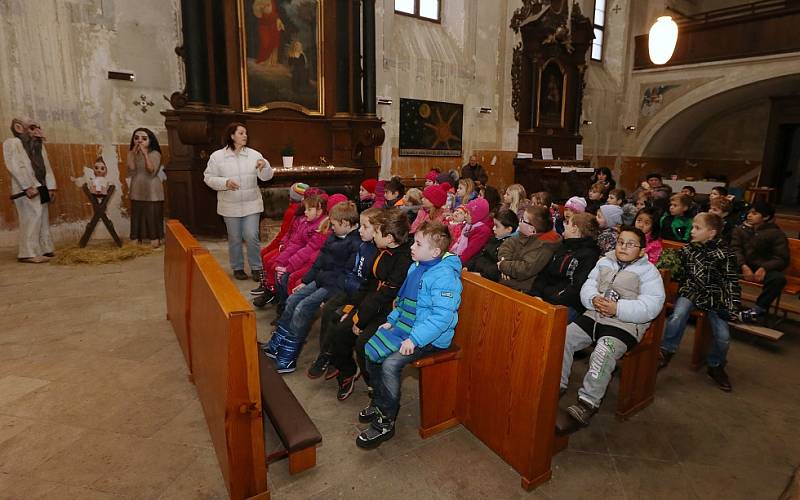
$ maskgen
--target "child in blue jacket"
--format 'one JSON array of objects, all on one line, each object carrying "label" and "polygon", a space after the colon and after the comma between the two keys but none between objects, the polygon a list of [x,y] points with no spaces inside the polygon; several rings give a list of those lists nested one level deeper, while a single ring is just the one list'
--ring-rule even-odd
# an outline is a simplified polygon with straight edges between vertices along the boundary
[{"label": "child in blue jacket", "polygon": [[267,356],[275,359],[278,373],[288,373],[296,370],[296,361],[313,320],[322,303],[329,298],[344,290],[348,272],[352,267],[361,244],[361,239],[357,230],[359,218],[354,202],[339,202],[332,208],[329,217],[333,233],[328,238],[312,266],[287,300],[285,308],[278,321],[277,327],[268,344],[262,347]]},{"label": "child in blue jacket", "polygon": [[387,318],[387,322],[381,325],[365,346],[366,366],[374,392],[372,403],[359,413],[359,420],[363,423],[370,422],[370,427],[360,433],[356,441],[357,446],[368,449],[374,448],[394,435],[394,424],[399,408],[402,369],[409,363],[450,346],[458,319],[457,311],[461,300],[461,259],[457,256],[446,252],[452,240],[447,227],[441,223],[426,221],[417,230],[411,250],[411,256],[414,262],[409,269],[406,279],[398,293],[394,308]]}]

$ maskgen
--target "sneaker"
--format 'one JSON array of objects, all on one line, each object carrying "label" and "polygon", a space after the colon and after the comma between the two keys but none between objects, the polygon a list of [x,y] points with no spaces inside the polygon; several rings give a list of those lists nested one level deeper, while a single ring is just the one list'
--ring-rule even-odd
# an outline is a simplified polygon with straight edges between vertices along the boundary
[{"label": "sneaker", "polygon": [[360,433],[356,440],[357,446],[364,449],[374,449],[383,442],[392,438],[395,432],[395,428],[393,420],[382,415],[378,411],[378,415],[368,428]]},{"label": "sneaker", "polygon": [[344,401],[352,394],[354,386],[356,381],[360,375],[360,371],[357,367],[356,373],[349,377],[344,378],[339,375],[338,380],[339,385],[337,393],[337,399],[340,401]]},{"label": "sneaker", "polygon": [[316,379],[320,377],[325,374],[327,370],[330,365],[330,355],[327,353],[320,353],[312,365],[308,368],[307,372],[307,376],[311,379]]},{"label": "sneaker", "polygon": [[251,270],[251,278],[252,276],[253,281],[257,282],[257,283],[262,281],[263,277],[263,271],[260,269],[254,269],[256,270]]},{"label": "sneaker", "polygon": [[235,270],[233,273],[234,278],[238,280],[246,280],[248,277],[246,273],[242,270]]},{"label": "sneaker", "polygon": [[670,352],[660,347],[658,355],[658,370],[660,370],[667,367],[675,353]]},{"label": "sneaker", "polygon": [[271,303],[275,301],[276,297],[273,293],[268,290],[254,299],[253,300],[253,305],[257,307],[262,308]]},{"label": "sneaker", "polygon": [[765,316],[763,311],[754,308],[750,308],[739,311],[736,316],[738,320],[744,323],[750,323],[750,324],[762,322]]},{"label": "sneaker", "polygon": [[370,423],[374,421],[380,414],[378,407],[371,403],[369,405],[360,411],[358,416],[359,422],[364,423]]},{"label": "sneaker", "polygon": [[334,378],[338,376],[340,372],[340,370],[332,364],[329,364],[326,370],[325,375],[325,380],[329,380]]},{"label": "sneaker", "polygon": [[716,367],[708,367],[707,373],[718,386],[722,390],[726,392],[731,392],[732,388],[728,375],[725,371],[723,366],[718,366]]},{"label": "sneaker", "polygon": [[583,426],[589,425],[590,420],[594,414],[598,411],[598,408],[579,398],[577,404],[569,407],[566,410],[569,415]]},{"label": "sneaker", "polygon": [[258,287],[251,289],[249,293],[254,296],[259,296],[265,293],[266,289],[262,286],[264,285],[259,285]]}]

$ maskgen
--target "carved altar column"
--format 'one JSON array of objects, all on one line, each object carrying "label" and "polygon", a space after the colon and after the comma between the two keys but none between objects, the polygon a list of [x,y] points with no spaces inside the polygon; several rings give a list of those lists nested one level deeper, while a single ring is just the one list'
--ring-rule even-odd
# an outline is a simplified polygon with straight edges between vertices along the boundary
[{"label": "carved altar column", "polygon": [[202,0],[181,0],[182,27],[183,37],[183,53],[186,71],[186,92],[189,102],[208,103],[209,96],[207,54],[208,50],[206,33],[205,4]]},{"label": "carved altar column", "polygon": [[364,112],[369,115],[376,115],[376,63],[375,8],[375,0],[363,0],[363,38],[364,42],[363,53],[363,84]]}]

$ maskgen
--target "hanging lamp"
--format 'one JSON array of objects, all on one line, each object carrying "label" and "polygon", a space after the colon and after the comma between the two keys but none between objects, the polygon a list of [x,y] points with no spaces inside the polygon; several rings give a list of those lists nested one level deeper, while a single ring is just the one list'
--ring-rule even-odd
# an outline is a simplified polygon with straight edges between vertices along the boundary
[{"label": "hanging lamp", "polygon": [[650,29],[648,42],[649,46],[649,55],[652,62],[657,65],[662,65],[668,62],[672,56],[677,43],[678,31],[678,27],[674,20],[669,16],[660,16]]}]

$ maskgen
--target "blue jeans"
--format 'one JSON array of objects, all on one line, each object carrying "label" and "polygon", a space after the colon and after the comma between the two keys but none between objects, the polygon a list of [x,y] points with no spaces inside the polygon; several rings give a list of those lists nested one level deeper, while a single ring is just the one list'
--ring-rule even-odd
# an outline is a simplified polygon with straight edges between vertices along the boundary
[{"label": "blue jeans", "polygon": [[246,243],[248,260],[251,271],[263,269],[260,254],[259,228],[260,220],[260,214],[256,213],[241,217],[223,217],[226,225],[228,237],[228,244],[230,265],[232,270],[244,270],[244,260],[242,251],[243,241]]},{"label": "blue jeans", "polygon": [[[695,307],[693,303],[686,297],[679,296],[676,301],[674,309],[667,322],[661,346],[665,350],[672,353],[677,352],[680,343],[690,314]],[[725,366],[730,342],[730,331],[727,323],[715,311],[705,311],[712,330],[713,340],[707,361],[709,367]]]},{"label": "blue jeans", "polygon": [[406,355],[396,352],[387,357],[382,363],[378,364],[372,362],[366,357],[366,366],[373,389],[373,404],[379,408],[382,414],[394,420],[399,410],[400,400],[401,378],[403,368],[410,363],[439,350],[431,344],[415,348],[412,354]]},{"label": "blue jeans", "polygon": [[279,319],[278,324],[286,329],[295,340],[305,340],[310,326],[321,304],[327,299],[330,294],[329,290],[325,288],[318,288],[315,282],[311,282],[303,287],[299,290],[288,297],[284,311]]}]

